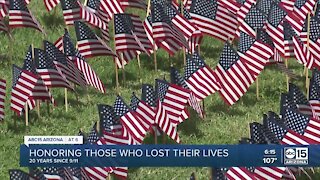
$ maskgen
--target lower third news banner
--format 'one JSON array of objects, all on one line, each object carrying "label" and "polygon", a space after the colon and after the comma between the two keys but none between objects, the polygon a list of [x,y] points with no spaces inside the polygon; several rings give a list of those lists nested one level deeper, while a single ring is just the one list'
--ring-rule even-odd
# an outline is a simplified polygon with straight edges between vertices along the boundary
[{"label": "lower third news banner", "polygon": [[20,154],[20,165],[31,167],[61,167],[65,166],[72,167],[128,167],[153,167],[168,166],[193,167],[197,166],[210,167],[256,166],[311,166],[315,167],[320,165],[320,145],[299,146],[263,145],[133,145],[129,146],[121,145],[49,145],[40,144],[42,145],[21,145]]}]

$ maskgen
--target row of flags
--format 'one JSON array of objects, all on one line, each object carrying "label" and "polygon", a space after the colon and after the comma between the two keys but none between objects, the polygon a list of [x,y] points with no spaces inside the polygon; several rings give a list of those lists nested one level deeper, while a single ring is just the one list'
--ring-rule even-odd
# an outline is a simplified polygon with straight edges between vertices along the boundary
[{"label": "row of flags", "polygon": [[[36,105],[36,100],[48,101],[55,104],[54,99],[50,91],[51,88],[65,88],[75,92],[75,85],[83,88],[86,86],[91,86],[105,94],[105,88],[102,82],[96,73],[86,61],[86,60],[78,51],[75,47],[67,30],[61,38],[61,44],[54,44],[48,41],[43,41],[44,50],[30,46],[24,59],[24,63],[22,67],[18,67],[17,65],[13,65],[13,76],[11,98],[11,108],[16,114],[20,115],[24,112],[26,103],[31,111]],[[62,51],[59,50],[60,47]]]},{"label": "row of flags", "polygon": [[[272,144],[295,145],[301,145],[320,144],[320,136],[319,132],[320,128],[319,111],[319,102],[320,74],[319,70],[315,69],[314,68],[311,80],[309,97],[307,98],[299,88],[295,84],[290,84],[288,93],[283,93],[281,96],[279,116],[277,113],[271,111],[266,114],[264,114],[262,123],[258,122],[254,122],[250,123],[250,138],[243,138],[239,143],[260,144]],[[219,168],[214,169],[214,179],[279,179],[283,178],[290,179],[295,179],[298,171],[302,168],[274,167],[233,167],[221,169]]]}]

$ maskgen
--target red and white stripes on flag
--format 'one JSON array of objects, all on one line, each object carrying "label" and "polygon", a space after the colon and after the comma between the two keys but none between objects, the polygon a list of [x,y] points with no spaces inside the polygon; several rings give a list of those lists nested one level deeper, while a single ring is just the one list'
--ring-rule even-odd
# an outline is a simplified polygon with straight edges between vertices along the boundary
[{"label": "red and white stripes on flag", "polygon": [[198,113],[199,117],[204,118],[203,108],[201,106],[193,92],[190,93],[190,98],[188,99],[188,103],[190,106],[191,107]]},{"label": "red and white stripes on flag", "polygon": [[124,136],[131,136],[132,138],[136,143],[137,144],[142,144],[142,142],[146,134],[149,129],[150,128],[146,129],[145,128],[140,121],[145,120],[139,118],[136,112],[132,111],[127,112],[127,113],[120,117],[121,124],[123,125],[124,131]]},{"label": "red and white stripes on flag", "polygon": [[[42,79],[39,76],[36,85],[33,90],[32,93],[29,98],[32,100],[43,100],[43,101],[47,100],[51,102],[53,104],[55,104],[55,101],[51,93],[48,88],[44,83]],[[36,104],[33,101],[30,105],[29,103],[29,108],[32,109],[34,108]]]},{"label": "red and white stripes on flag", "polygon": [[298,37],[293,37],[294,49],[294,53],[296,58],[299,63],[305,66],[309,69],[312,69],[316,67],[320,67],[318,63],[317,65],[316,62],[313,57],[313,56],[310,51],[309,51],[307,46],[299,41]]},{"label": "red and white stripes on flag", "polygon": [[8,13],[9,11],[9,1],[7,0],[0,0],[0,19],[4,18]]},{"label": "red and white stripes on flag", "polygon": [[0,121],[4,119],[5,113],[5,103],[6,87],[6,81],[4,79],[0,79]]},{"label": "red and white stripes on flag", "polygon": [[84,167],[84,170],[87,176],[89,176],[91,180],[98,180],[105,179],[110,175],[108,174],[113,171],[112,170],[110,167]]},{"label": "red and white stripes on flag", "polygon": [[[310,139],[311,139],[317,143],[320,143],[320,121],[314,118],[310,118],[310,120],[307,125],[303,135],[304,136]],[[319,104],[318,105],[319,107]]]},{"label": "red and white stripes on flag", "polygon": [[149,53],[150,55],[153,51],[153,47],[152,43],[149,39],[147,31],[144,26],[144,22],[141,21],[139,16],[135,15],[131,15],[131,19],[134,27],[134,32],[137,37],[143,46],[143,48],[147,51],[147,55]]},{"label": "red and white stripes on flag", "polygon": [[255,80],[262,71],[266,65],[268,60],[272,57],[273,53],[274,53],[272,47],[268,46],[268,45],[261,42],[257,40],[252,45],[244,54],[240,53],[239,52],[240,57],[240,61],[241,60],[246,63],[254,80]]},{"label": "red and white stripes on flag", "polygon": [[215,76],[214,77],[214,72],[209,66],[205,65],[205,66],[199,69],[194,73],[187,79],[186,78],[186,82],[189,88],[197,99],[199,101],[200,101],[210,95],[213,94],[221,88]]},{"label": "red and white stripes on flag", "polygon": [[99,77],[91,67],[86,61],[79,58],[76,58],[74,62],[74,63],[76,66],[83,74],[87,84],[92,86],[103,93],[105,93],[106,92],[104,84],[102,82]]},{"label": "red and white stripes on flag", "polygon": [[88,7],[81,5],[79,1],[80,13],[80,18],[85,21],[91,25],[96,27],[102,30],[106,31],[108,28],[108,24],[97,15],[90,11]]},{"label": "red and white stripes on flag", "polygon": [[305,145],[314,144],[315,142],[315,141],[306,136],[301,135],[291,130],[288,130],[288,131],[280,142],[281,144],[288,145]]},{"label": "red and white stripes on flag", "polygon": [[49,12],[50,11],[57,6],[60,2],[60,0],[43,0],[46,8]]},{"label": "red and white stripes on flag", "polygon": [[281,0],[280,2],[280,6],[281,5],[288,11],[293,11],[295,2],[297,0]]},{"label": "red and white stripes on flag", "polygon": [[229,10],[229,11],[235,15],[236,15],[239,10],[240,10],[241,4],[239,3],[235,0],[218,0],[218,4],[219,3]]},{"label": "red and white stripes on flag", "polygon": [[34,18],[30,11],[16,10],[10,9],[9,12],[9,26],[11,29],[16,28],[20,28],[24,27],[33,28],[41,32],[45,32],[44,31],[37,20]]},{"label": "red and white stripes on flag", "polygon": [[55,47],[57,47],[62,53],[64,49],[63,48],[63,36],[59,37],[54,43]]},{"label": "red and white stripes on flag", "polygon": [[[228,9],[221,5],[218,5],[216,13],[215,19],[208,18],[204,16],[197,14],[193,12],[189,12],[192,18],[190,21],[196,25],[202,33],[206,34],[213,37],[223,41],[226,41],[230,39],[234,39],[236,31],[238,27],[238,22],[236,18],[228,11]],[[211,3],[209,2],[204,2],[207,3]]]},{"label": "red and white stripes on flag", "polygon": [[102,143],[104,143],[108,145],[131,145],[135,144],[134,140],[129,136],[124,136],[121,134],[110,133],[105,131],[103,131],[103,137],[105,137],[101,139],[97,142],[102,141]]},{"label": "red and white stripes on flag", "polygon": [[273,179],[275,180],[280,179],[282,178],[284,173],[285,173],[286,168],[284,167],[256,167],[254,171],[254,175],[257,179],[262,180],[266,180]]},{"label": "red and white stripes on flag", "polygon": [[177,130],[177,126],[170,121],[168,116],[167,113],[167,112],[163,106],[161,101],[158,101],[157,107],[156,110],[155,124],[157,124],[161,130],[165,133],[172,139],[178,143],[180,143],[180,139]]},{"label": "red and white stripes on flag", "polygon": [[310,52],[313,59],[313,61],[310,61],[307,65],[307,67],[314,67],[319,68],[320,66],[320,38],[318,38],[314,43],[314,41],[310,39],[309,42],[309,46],[308,48],[307,32],[302,32],[300,35],[300,37],[305,46],[307,46],[307,50]]},{"label": "red and white stripes on flag", "polygon": [[242,179],[251,180],[255,180],[254,174],[249,171],[249,170],[244,167],[232,167],[225,173],[225,177],[226,176],[228,180],[237,180]]},{"label": "red and white stripes on flag", "polygon": [[185,8],[185,9],[189,11],[191,7],[192,1],[193,0],[183,0],[183,4]]},{"label": "red and white stripes on flag", "polygon": [[100,3],[100,8],[103,12],[103,13],[108,15],[110,21],[110,19],[112,19],[114,14],[123,13],[124,13],[123,7],[121,6],[119,1],[115,0],[101,0]]},{"label": "red and white stripes on flag", "polygon": [[146,104],[145,102],[141,101],[140,101],[137,106],[136,110],[135,111],[137,116],[140,120],[140,125],[147,131],[149,131],[152,127],[153,123],[154,125],[155,115],[156,115],[155,112],[154,108]]},{"label": "red and white stripes on flag", "polygon": [[18,116],[22,115],[22,112],[29,98],[32,94],[32,92],[36,85],[38,80],[38,77],[31,73],[26,71],[22,71],[22,72],[16,83],[15,87],[12,88],[11,97],[11,110],[12,110],[17,113]]},{"label": "red and white stripes on flag", "polygon": [[191,91],[174,84],[170,84],[170,85],[166,93],[162,103],[161,103],[163,107],[166,111],[168,117],[171,122],[176,125],[180,123],[186,119],[180,119],[184,112],[185,115],[185,107],[187,106],[188,100],[189,100]]},{"label": "red and white stripes on flag", "polygon": [[63,17],[66,25],[73,25],[75,20],[76,21],[81,20],[81,12],[78,0],[60,0],[62,1],[61,3],[63,11]]}]

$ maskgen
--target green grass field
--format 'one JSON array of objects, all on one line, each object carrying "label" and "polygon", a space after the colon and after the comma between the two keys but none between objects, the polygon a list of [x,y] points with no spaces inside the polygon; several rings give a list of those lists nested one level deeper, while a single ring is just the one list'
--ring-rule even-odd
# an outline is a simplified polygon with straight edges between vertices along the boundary
[{"label": "green grass field", "polygon": [[[110,57],[103,57],[88,59],[89,63],[96,71],[106,86],[107,94],[102,94],[91,87],[88,91],[77,89],[79,100],[77,102],[75,94],[69,93],[68,97],[70,105],[69,111],[65,113],[64,100],[64,89],[53,89],[52,92],[58,104],[49,114],[46,103],[41,105],[41,115],[39,119],[35,110],[30,113],[30,126],[25,128],[24,117],[16,117],[10,109],[10,97],[12,77],[12,63],[21,67],[28,47],[31,43],[36,47],[41,48],[43,38],[53,42],[64,33],[64,26],[61,9],[54,16],[46,11],[42,2],[33,0],[29,6],[36,17],[44,27],[49,36],[45,37],[35,30],[25,28],[12,30],[13,41],[6,34],[0,34],[0,52],[1,56],[0,63],[0,78],[7,79],[6,117],[4,123],[0,124],[0,179],[9,179],[8,169],[19,168],[19,147],[23,142],[23,135],[76,135],[80,128],[88,132],[94,123],[99,119],[96,104],[101,103],[112,105],[116,97],[114,65]],[[263,113],[270,111],[279,112],[280,93],[286,92],[286,78],[275,66],[268,66],[259,77],[260,99],[256,100],[256,84],[252,85],[247,93],[233,107],[228,107],[217,94],[212,95],[205,99],[206,118],[202,120],[193,115],[178,127],[180,137],[183,144],[236,144],[241,137],[249,137],[248,123],[255,121],[261,122]],[[209,179],[209,167],[181,168],[130,168],[128,178],[133,179],[188,179],[191,172],[195,172],[198,179]],[[183,66],[182,53],[178,54],[174,57],[170,57],[162,50],[158,50],[157,55],[159,72],[154,71],[153,58],[145,56],[141,57],[142,68],[141,73],[142,82],[154,84],[154,79],[166,77],[169,81],[170,62],[183,73]],[[122,78],[123,71],[120,70],[120,93],[128,103],[132,92],[140,96],[141,92],[137,61],[132,61],[125,69],[125,82]],[[201,54],[212,69],[216,67],[223,44],[206,36],[201,47]],[[300,75],[304,68],[291,60],[288,66]],[[302,88],[304,87],[304,77],[295,82]],[[71,26],[70,31],[75,40],[74,30]],[[146,142],[151,143],[151,137]],[[168,139],[166,143],[172,143]],[[26,170],[28,168],[20,168]]]}]

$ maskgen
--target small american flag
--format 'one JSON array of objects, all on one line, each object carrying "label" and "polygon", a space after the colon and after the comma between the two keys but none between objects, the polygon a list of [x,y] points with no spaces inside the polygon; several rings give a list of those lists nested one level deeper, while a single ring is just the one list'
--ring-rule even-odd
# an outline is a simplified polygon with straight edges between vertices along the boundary
[{"label": "small american flag", "polygon": [[187,59],[186,66],[184,72],[184,78],[188,87],[193,93],[199,101],[214,93],[220,89],[220,85],[217,81],[217,79],[213,76],[214,72],[210,67],[205,64],[204,60],[200,57],[198,53],[193,53],[195,54],[189,55],[188,54]]},{"label": "small american flag", "polygon": [[[309,43],[309,47],[308,49],[311,53],[314,59],[314,62],[309,65],[310,66],[318,68],[320,67],[320,24],[319,20],[315,17],[311,17],[310,20],[310,30]],[[307,41],[308,36],[307,25],[308,23],[306,22],[304,27],[300,35],[301,40],[304,42],[305,46],[308,46],[308,39]]]},{"label": "small american flag", "polygon": [[81,19],[80,7],[78,1],[79,0],[61,0],[61,5],[62,7],[64,20],[66,25],[73,25],[75,20],[76,21],[77,21]]},{"label": "small american flag", "polygon": [[293,37],[294,51],[295,57],[297,60],[297,62],[305,66],[309,69],[312,69],[316,65],[312,54],[311,53],[308,49],[308,47],[301,41],[299,37],[295,36]]},{"label": "small american flag", "polygon": [[288,145],[307,145],[314,142],[314,141],[291,130],[280,124],[273,119],[268,118],[264,123],[268,128],[271,132],[273,132],[280,142],[281,144]]},{"label": "small american flag", "polygon": [[69,34],[67,30],[65,30],[65,33],[63,37],[63,44],[64,54],[70,59],[71,59],[80,72],[84,75],[85,80],[87,84],[92,86],[97,89],[103,93],[105,93],[105,88],[101,80],[94,70],[92,68],[86,61],[75,47]]},{"label": "small american flag", "polygon": [[275,47],[283,57],[285,56],[284,41],[284,32],[283,21],[285,18],[287,14],[278,4],[274,3],[270,6],[273,7],[269,10],[269,14],[267,20],[266,27],[266,31],[270,36],[272,39],[274,43]]},{"label": "small american flag", "polygon": [[86,84],[85,79],[83,73],[78,70],[75,66],[72,61],[67,58],[59,49],[55,47],[55,45],[47,41],[44,41],[44,49],[49,58],[52,59],[57,69],[65,76],[68,81],[81,86],[84,87]]},{"label": "small american flag", "polygon": [[238,27],[237,24],[238,24],[237,20],[223,5],[219,5],[216,0],[211,1],[203,0],[193,0],[191,5],[190,14],[192,18],[191,22],[198,26],[198,27],[203,33],[221,40],[226,41],[229,39],[234,39],[236,31]]},{"label": "small american flag", "polygon": [[119,58],[121,53],[123,54],[123,61],[124,59],[127,63],[128,62],[137,56],[137,51],[143,51],[142,47],[140,46],[141,42],[137,38],[137,42],[135,36],[133,29],[134,31],[134,28],[132,20],[130,14],[116,14],[114,15],[115,35],[115,48]]},{"label": "small american flag", "polygon": [[309,102],[311,106],[314,111],[315,115],[319,117],[320,115],[320,74],[319,70],[313,68],[312,77],[310,81],[309,92]]},{"label": "small american flag", "polygon": [[108,22],[109,22],[111,18],[107,15],[109,14],[104,13],[100,5],[101,4],[101,0],[88,0],[86,6],[88,9],[90,11],[94,13],[102,19],[103,21]]},{"label": "small american flag", "polygon": [[85,21],[91,25],[96,27],[104,31],[108,31],[108,25],[106,21],[103,20],[105,19],[100,18],[99,14],[96,14],[90,10],[87,6],[83,6],[78,0],[78,2],[80,9],[80,19],[84,20]]},{"label": "small american flag", "polygon": [[[171,70],[171,74],[170,72],[171,78],[171,83],[175,84],[186,89],[190,89],[189,88],[183,77],[179,74],[178,70],[172,67]],[[188,104],[196,111],[201,118],[205,117],[204,116],[203,110],[201,106],[193,92],[191,92],[190,97],[188,100]]]},{"label": "small american flag", "polygon": [[54,99],[51,94],[48,88],[44,83],[44,82],[36,71],[36,68],[35,61],[33,61],[32,54],[32,50],[31,46],[30,46],[28,51],[24,60],[24,64],[22,69],[23,69],[31,73],[32,73],[38,78],[37,83],[31,94],[30,99],[32,99],[32,103],[31,101],[28,108],[33,109],[35,105],[35,101],[34,103],[33,100],[48,100],[52,102],[54,105]]},{"label": "small american flag", "polygon": [[15,65],[13,65],[13,78],[12,82],[11,101],[11,109],[19,115],[22,115],[22,112],[29,98],[32,94],[33,90],[36,86],[38,81],[38,77],[32,73],[29,72],[20,68]]},{"label": "small american flag", "polygon": [[155,115],[154,108],[148,105],[144,102],[142,101],[133,93],[131,97],[131,99],[130,106],[133,111],[135,111],[139,119],[141,126],[147,131],[149,131],[154,123]]},{"label": "small american flag", "polygon": [[43,50],[35,48],[34,51],[34,56],[35,54],[34,60],[36,64],[37,72],[41,78],[44,82],[45,85],[50,88],[53,87],[63,87],[67,88],[72,89],[70,85],[67,81],[66,77],[58,70],[54,64],[53,60],[49,58],[47,54]]},{"label": "small american flag", "polygon": [[159,99],[158,101],[156,111],[155,123],[159,126],[158,127],[172,139],[178,143],[180,143],[180,139],[177,131],[177,127],[176,124],[172,123],[169,118],[167,112],[163,106],[161,101]]},{"label": "small american flag", "polygon": [[61,172],[60,168],[54,167],[45,167],[42,169],[43,175],[44,173],[45,178],[52,180],[61,180],[62,178],[62,170]]},{"label": "small american flag", "polygon": [[142,48],[148,55],[153,52],[153,47],[152,43],[148,38],[147,32],[145,28],[144,27],[143,22],[141,21],[139,16],[131,14],[131,18],[134,29],[133,30],[135,36],[136,34],[136,39],[138,39],[141,43],[141,45],[139,43],[140,47],[142,45],[143,46]]},{"label": "small american flag", "polygon": [[182,46],[188,48],[188,44],[183,36],[181,32],[180,32],[173,26],[172,22],[169,17],[166,13],[165,8],[168,5],[165,3],[153,3],[152,6],[151,16],[152,24],[153,38],[157,45],[161,47],[165,50],[171,55],[174,55]]},{"label": "small american flag", "polygon": [[56,7],[60,2],[60,0],[43,0],[46,8],[49,12],[50,11]]},{"label": "small american flag", "polygon": [[132,111],[132,109],[126,105],[126,104],[120,96],[117,96],[117,97],[114,104],[114,109],[116,113],[116,114],[120,119],[122,126],[123,124],[124,132],[124,136],[130,136],[135,140],[137,144],[141,144],[146,134],[148,129],[145,129],[140,120],[137,114],[137,112]]},{"label": "small american flag", "polygon": [[174,84],[171,84],[164,80],[161,80],[157,79],[156,82],[156,92],[157,98],[161,103],[165,112],[166,113],[169,120],[172,123],[177,125],[183,121],[188,118],[188,115],[184,115],[186,106],[190,97],[190,95],[191,91],[187,89],[181,87]]},{"label": "small american flag", "polygon": [[27,27],[36,29],[41,32],[45,32],[44,31],[38,21],[36,20],[27,7],[27,5],[25,1],[23,0],[9,0],[10,5],[9,6],[9,26],[10,28],[14,28]]},{"label": "small american flag", "polygon": [[6,80],[2,79],[0,79],[0,121],[2,121],[4,119],[5,115],[5,109],[4,105],[5,107],[5,103],[6,87]]},{"label": "small american flag", "polygon": [[[172,3],[173,4],[168,3],[165,7],[166,14],[168,15],[171,20],[173,25],[177,29],[182,33],[184,37],[189,43],[188,49],[189,49],[191,53],[195,52],[196,49],[195,49],[197,45],[199,45],[201,41],[203,36],[201,32],[197,27],[197,26],[193,24],[190,20],[192,18],[189,13],[189,12],[184,9],[176,9],[174,6],[178,4]],[[178,11],[178,10],[182,11],[183,15]]]},{"label": "small american flag", "polygon": [[92,31],[85,23],[78,21],[75,22],[75,27],[77,39],[78,48],[80,53],[84,58],[88,58],[98,56],[115,56],[110,47],[109,47]]},{"label": "small american flag", "polygon": [[246,63],[254,80],[255,80],[262,71],[266,65],[268,61],[272,56],[274,52],[273,51],[272,47],[265,43],[261,40],[257,38],[258,39],[255,39],[247,34],[243,32],[240,32],[239,52],[240,58],[242,61]]},{"label": "small american flag", "polygon": [[16,169],[10,169],[9,172],[10,180],[34,180],[38,179],[34,177],[29,175],[29,174],[23,171]]},{"label": "small american flag", "polygon": [[101,9],[103,13],[108,15],[110,21],[113,17],[115,13],[116,14],[124,13],[123,7],[121,6],[119,1],[117,0],[100,0],[100,9]]},{"label": "small american flag", "polygon": [[242,97],[248,89],[249,87],[254,81],[249,68],[248,68],[246,63],[241,60],[239,55],[227,41],[224,47],[222,53],[220,57],[219,63],[215,71],[215,75],[217,80],[221,86],[221,88],[219,92],[220,94],[228,105],[232,105]]},{"label": "small american flag", "polygon": [[98,109],[100,120],[100,130],[101,128],[102,132],[107,131],[105,132],[113,133],[121,135],[123,130],[123,128],[120,122],[119,118],[117,118],[113,107],[108,105],[98,104]]}]

